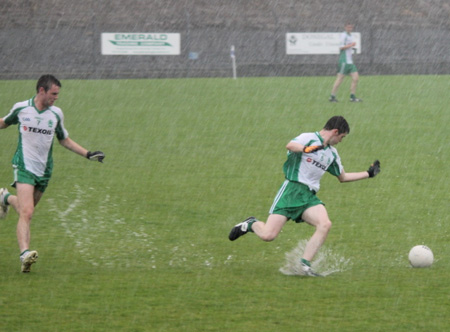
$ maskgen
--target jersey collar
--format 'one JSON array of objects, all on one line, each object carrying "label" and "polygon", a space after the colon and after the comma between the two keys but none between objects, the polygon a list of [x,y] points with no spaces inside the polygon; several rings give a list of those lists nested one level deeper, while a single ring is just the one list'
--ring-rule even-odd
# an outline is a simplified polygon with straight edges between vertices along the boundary
[{"label": "jersey collar", "polygon": [[47,108],[41,111],[38,109],[37,108],[35,104],[34,100],[36,96],[35,96],[31,98],[30,101],[30,106],[31,106],[40,114],[44,113],[45,111],[49,109],[50,108]]},{"label": "jersey collar", "polygon": [[318,137],[322,144],[324,144],[324,140],[323,139],[318,131],[315,132],[315,133],[317,137]]},{"label": "jersey collar", "polygon": [[[315,132],[316,135],[319,139],[322,145],[324,145],[324,140],[318,131]],[[324,150],[329,148],[329,145],[328,145],[324,147]]]}]

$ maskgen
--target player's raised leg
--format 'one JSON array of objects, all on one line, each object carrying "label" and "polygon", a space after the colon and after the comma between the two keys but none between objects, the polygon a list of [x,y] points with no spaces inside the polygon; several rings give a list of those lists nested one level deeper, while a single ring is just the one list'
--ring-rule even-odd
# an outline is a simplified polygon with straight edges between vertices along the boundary
[{"label": "player's raised leg", "polygon": [[252,231],[260,238],[265,241],[271,241],[275,239],[278,235],[283,227],[287,223],[288,218],[282,215],[276,214],[270,214],[266,222],[265,223],[261,221],[257,221],[252,224]]},{"label": "player's raised leg", "polygon": [[253,232],[264,241],[271,241],[275,239],[287,221],[287,217],[281,215],[275,214],[270,214],[266,222],[259,221],[254,217],[250,217],[246,219],[242,222],[234,226],[231,231],[229,235],[229,240],[233,241],[249,232]]}]

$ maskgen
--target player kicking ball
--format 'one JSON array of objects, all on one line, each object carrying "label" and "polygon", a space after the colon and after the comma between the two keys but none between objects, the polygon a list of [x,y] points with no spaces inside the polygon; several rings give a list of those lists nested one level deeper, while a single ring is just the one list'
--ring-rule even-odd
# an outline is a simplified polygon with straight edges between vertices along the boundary
[{"label": "player kicking ball", "polygon": [[311,268],[311,262],[325,241],[332,225],[324,204],[316,195],[320,188],[320,178],[327,172],[337,177],[340,182],[351,182],[375,177],[380,171],[380,163],[377,159],[366,171],[349,173],[345,172],[335,146],[339,143],[349,134],[350,130],[348,123],[342,116],[334,116],[328,120],[323,129],[316,132],[304,133],[291,140],[287,145],[287,160],[284,164],[283,169],[285,180],[278,192],[270,209],[268,218],[266,222],[260,221],[254,217],[250,217],[233,227],[229,235],[229,240],[233,241],[251,231],[264,241],[271,241],[275,239],[288,220],[293,220],[297,223],[306,222],[315,228],[315,232],[307,243],[303,255],[300,259],[303,275],[315,277],[320,275]]},{"label": "player kicking ball", "polygon": [[0,120],[0,129],[4,129],[12,125],[18,125],[19,131],[18,146],[13,158],[14,180],[12,186],[16,188],[17,195],[10,194],[6,188],[0,188],[0,218],[4,218],[8,212],[9,206],[13,207],[19,215],[17,226],[17,238],[20,251],[21,271],[25,273],[30,272],[31,266],[38,260],[38,252],[30,249],[30,223],[36,206],[42,197],[50,179],[53,168],[52,149],[54,137],[56,137],[62,146],[75,153],[91,160],[102,162],[105,156],[101,151],[90,152],[72,140],[64,126],[64,116],[62,110],[54,105],[59,95],[61,84],[53,75],[42,75],[36,84],[36,95],[32,98],[22,102],[16,103],[8,114]]}]

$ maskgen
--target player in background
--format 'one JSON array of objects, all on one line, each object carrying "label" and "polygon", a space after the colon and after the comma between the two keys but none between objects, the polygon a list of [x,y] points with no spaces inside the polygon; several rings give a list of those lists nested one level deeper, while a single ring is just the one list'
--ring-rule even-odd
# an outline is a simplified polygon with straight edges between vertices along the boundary
[{"label": "player in background", "polygon": [[10,194],[6,188],[0,188],[0,218],[5,218],[10,205],[20,214],[17,226],[17,237],[20,253],[21,271],[25,273],[30,272],[31,265],[37,261],[38,252],[30,249],[30,223],[36,206],[41,199],[51,177],[53,166],[52,152],[53,140],[55,136],[62,146],[75,153],[92,160],[102,162],[105,156],[101,151],[90,152],[72,140],[64,126],[64,116],[62,110],[54,105],[59,95],[61,84],[53,75],[44,75],[39,78],[36,88],[37,94],[29,100],[16,103],[8,114],[0,120],[0,129],[4,129],[12,125],[18,125],[19,137],[17,149],[12,160],[14,172],[14,181],[12,186],[16,188],[17,195]]},{"label": "player in background", "polygon": [[350,102],[362,102],[362,99],[357,98],[355,94],[359,79],[359,76],[357,68],[353,62],[352,56],[353,50],[356,46],[356,42],[355,42],[351,33],[353,30],[354,25],[348,22],[345,26],[345,31],[341,34],[340,41],[340,52],[337,76],[331,92],[331,95],[329,99],[330,102],[338,102],[336,95],[338,90],[346,75],[350,75],[352,80],[350,90],[351,93],[350,98]]},{"label": "player in background", "polygon": [[304,133],[291,140],[287,145],[287,160],[284,164],[283,169],[285,180],[278,192],[270,209],[268,218],[266,222],[259,221],[254,217],[250,217],[233,227],[228,237],[232,241],[251,231],[264,241],[271,241],[275,239],[287,221],[291,219],[298,223],[305,222],[315,227],[315,231],[306,246],[301,261],[301,266],[304,276],[320,276],[311,269],[311,261],[314,257],[326,239],[332,225],[323,202],[316,195],[320,188],[321,177],[327,172],[337,177],[340,182],[350,182],[375,177],[380,171],[380,163],[377,159],[367,171],[350,173],[345,172],[335,146],[351,131],[347,122],[342,116],[334,116],[328,120],[323,129],[316,132]]}]

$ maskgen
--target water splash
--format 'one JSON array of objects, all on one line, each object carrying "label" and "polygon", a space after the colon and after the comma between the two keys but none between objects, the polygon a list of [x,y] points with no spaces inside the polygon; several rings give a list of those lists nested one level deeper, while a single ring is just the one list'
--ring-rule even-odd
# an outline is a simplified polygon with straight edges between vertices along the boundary
[{"label": "water splash", "polygon": [[[149,231],[143,222],[138,227],[128,224],[117,203],[112,200],[109,194],[101,197],[97,210],[91,211],[85,208],[86,203],[93,199],[94,195],[99,196],[94,190],[85,190],[76,184],[69,196],[60,199],[48,198],[49,212],[53,219],[59,221],[68,238],[73,240],[79,256],[92,265],[98,267],[109,267],[114,268],[122,266],[128,268],[132,266],[151,266],[156,269],[156,257],[158,249],[154,245],[154,240],[156,236]],[[134,257],[141,257],[140,261]],[[142,259],[144,253],[146,260]]]},{"label": "water splash", "polygon": [[[325,276],[338,272],[342,272],[351,268],[352,264],[351,260],[340,255],[325,246],[323,246],[312,263],[313,270]],[[295,276],[295,275],[302,276],[304,275],[300,265],[300,259],[304,252],[307,240],[301,240],[294,249],[285,254],[286,261],[284,266],[279,269],[280,272],[286,275]]]}]

